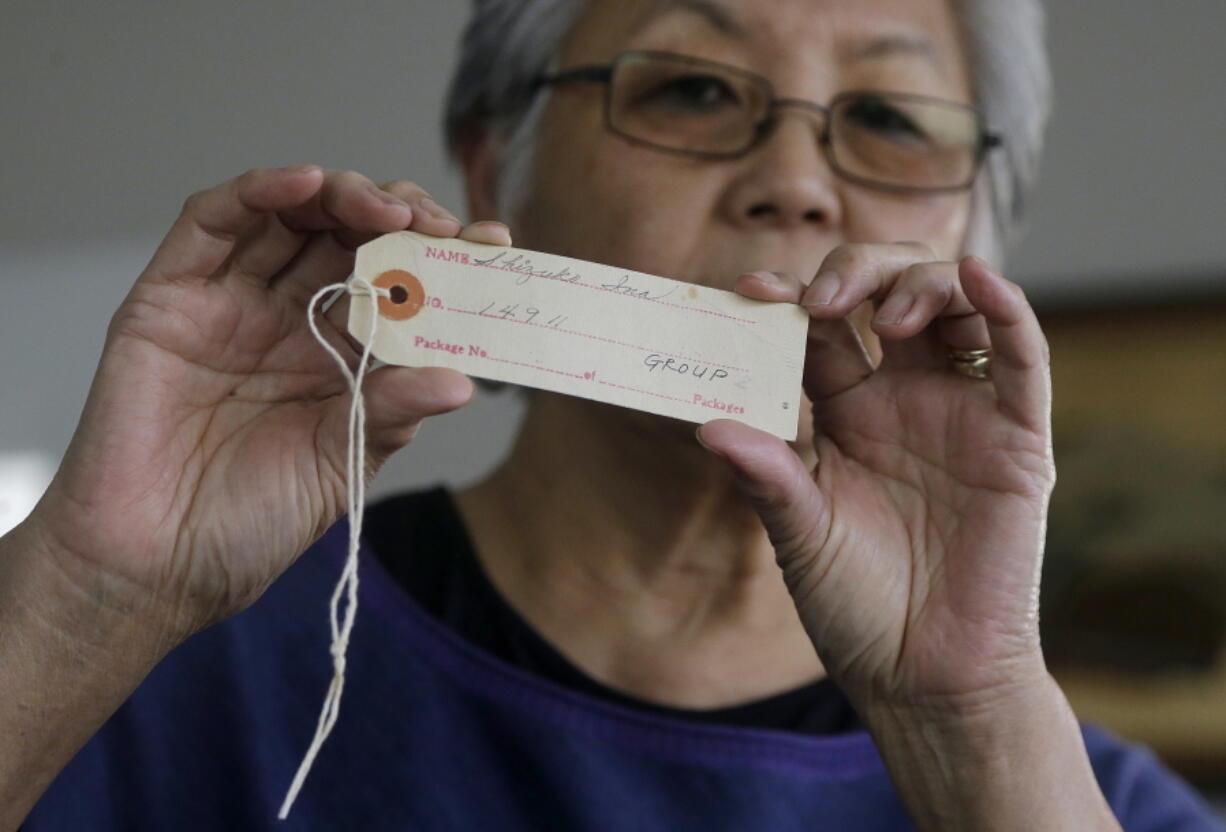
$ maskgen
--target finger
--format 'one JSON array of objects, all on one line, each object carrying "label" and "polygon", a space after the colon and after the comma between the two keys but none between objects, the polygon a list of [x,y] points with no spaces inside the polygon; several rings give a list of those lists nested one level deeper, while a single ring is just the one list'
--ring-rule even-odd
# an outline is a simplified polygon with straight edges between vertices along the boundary
[{"label": "finger", "polygon": [[735,472],[740,489],[757,511],[785,568],[789,556],[798,552],[818,551],[828,528],[827,505],[809,472],[798,456],[783,440],[735,421],[721,419],[706,423],[698,429],[697,436],[702,445],[725,459]]},{"label": "finger", "polygon": [[291,210],[306,203],[316,195],[323,181],[323,172],[313,165],[287,168],[253,170],[214,188],[194,194],[185,201],[182,211],[151,260],[145,273],[156,279],[206,279],[215,274],[231,256],[240,238],[260,227],[270,212]]},{"label": "finger", "polygon": [[[848,319],[827,320],[811,318],[807,335],[805,359],[802,375],[802,384],[808,398],[816,403],[847,391],[869,378],[875,370],[874,364],[855,327]],[[815,416],[821,412],[815,409]]]},{"label": "finger", "polygon": [[291,229],[310,232],[329,231],[344,245],[352,249],[380,234],[407,228],[414,219],[414,210],[405,200],[379,188],[365,176],[352,171],[330,171],[326,172],[318,193],[305,203],[280,215],[281,220]]},{"label": "finger", "polygon": [[[324,251],[330,254],[348,252],[351,265],[353,250],[388,230],[399,230],[369,223],[370,213],[384,211],[389,206],[402,211],[407,207],[411,220],[408,227],[429,232],[453,232],[459,227],[458,220],[447,223],[425,212],[423,190],[402,195],[378,188],[365,177],[353,172],[328,172],[321,188],[318,206],[303,206],[296,216],[282,217],[271,215],[260,232],[248,243],[237,248],[233,266],[242,274],[274,274],[274,285],[285,283],[281,288],[293,296],[309,295],[319,286],[344,278],[352,268],[337,276],[333,268],[317,273],[308,266],[320,260],[319,252]],[[311,215],[308,224],[320,225],[319,229],[308,231],[293,227],[303,222],[303,211]],[[333,227],[328,228],[329,233],[316,233],[329,224],[315,215],[320,210],[332,217]],[[283,274],[278,273],[292,261],[294,267]],[[304,280],[304,276],[318,278]]]},{"label": "finger", "polygon": [[[872,374],[874,365],[853,324],[848,319],[826,320],[811,316],[807,336],[805,362],[801,382],[811,401],[818,401],[848,390]],[[786,273],[769,271],[758,271],[739,275],[733,288],[741,295],[758,300],[795,303],[805,290],[805,285],[797,278]]]},{"label": "finger", "polygon": [[367,414],[367,448],[372,461],[377,465],[412,439],[424,418],[456,410],[471,400],[475,387],[468,377],[456,371],[442,368],[416,368],[385,366],[369,374],[363,384]]},{"label": "finger", "polygon": [[[931,368],[944,366],[948,349],[976,349],[988,346],[986,328],[960,286],[957,263],[941,262],[920,262],[906,267],[895,280],[873,318],[871,326],[881,340],[885,366],[892,368]],[[944,321],[967,319],[964,324],[938,328],[930,325],[937,319]]]},{"label": "finger", "polygon": [[[309,232],[348,230],[361,238],[350,242],[351,246],[384,232],[401,229],[412,221],[412,209],[401,199],[378,189],[366,178],[352,172],[322,171],[316,166],[275,171],[254,170],[213,190],[191,197],[185,206],[182,238],[211,241],[205,258],[185,259],[177,265],[170,260],[154,260],[160,270],[202,274],[207,262],[208,275],[223,269],[260,282],[276,276],[284,265],[296,256]],[[292,199],[267,199],[270,177],[275,186],[277,173],[305,178],[307,187],[298,182]],[[181,258],[186,258],[188,250],[178,249]]]},{"label": "finger", "polygon": [[1019,286],[1006,280],[977,258],[966,257],[959,264],[961,283],[968,297],[985,318],[993,352],[991,376],[1001,408],[1021,424],[1037,432],[1048,432],[1050,420],[1051,389],[1049,349],[1036,317]]},{"label": "finger", "polygon": [[300,303],[304,303],[320,288],[329,284],[345,281],[353,271],[355,256],[354,250],[332,234],[317,234],[312,236],[290,263],[284,267],[271,285],[273,289]]},{"label": "finger", "polygon": [[937,324],[938,337],[943,346],[941,360],[947,359],[948,350],[975,350],[991,348],[991,340],[985,318],[977,313],[972,315],[944,317],[938,319]]},{"label": "finger", "polygon": [[406,180],[394,180],[381,185],[380,189],[402,200],[411,206],[415,213],[408,229],[440,237],[455,237],[462,228],[462,224],[456,216],[434,200],[426,189],[416,183]]},{"label": "finger", "polygon": [[978,350],[990,348],[991,342],[986,322],[981,314],[938,318],[935,324],[918,334],[902,340],[879,339],[882,357],[879,367],[890,369],[908,369],[941,370],[948,369],[950,350]]},{"label": "finger", "polygon": [[842,317],[869,298],[883,299],[896,280],[906,268],[918,262],[930,262],[938,259],[930,248],[920,243],[905,242],[890,244],[846,244],[835,247],[824,259],[815,277],[799,301],[815,315],[828,318]]},{"label": "finger", "polygon": [[738,276],[733,289],[742,296],[758,300],[777,302],[798,303],[804,289],[804,284],[796,277],[787,273],[770,271],[756,271]]},{"label": "finger", "polygon": [[906,338],[919,332],[938,316],[960,316],[977,314],[960,286],[957,263],[928,261],[910,264],[898,273],[892,285],[885,291],[882,301],[872,319],[872,328],[880,337],[894,339]]},{"label": "finger", "polygon": [[[310,298],[320,287],[345,280],[352,272],[355,248],[385,233],[405,228],[404,218],[409,218],[407,227],[420,226],[439,230],[437,218],[423,219],[426,215],[420,203],[427,195],[423,189],[409,182],[392,182],[380,188],[365,177],[353,172],[329,171],[317,200],[301,209],[289,222],[331,232],[311,234],[310,240],[277,277],[273,285],[279,291],[300,302]],[[399,209],[401,222],[374,227],[368,222],[389,206]],[[335,312],[327,317],[335,322]]]},{"label": "finger", "polygon": [[325,172],[323,181],[317,193],[301,205],[281,213],[282,220],[292,228],[308,231],[321,231],[352,230],[383,233],[406,228],[412,219],[412,207],[398,196],[382,190],[366,177],[353,171],[330,170]]},{"label": "finger", "polygon": [[[295,260],[275,281],[276,287],[295,299],[306,300],[321,286],[346,279],[351,272],[356,248],[380,235],[380,232],[350,228],[339,228],[326,235],[315,235]],[[424,188],[406,180],[391,181],[377,188],[359,174],[343,174],[331,181],[332,193],[323,197],[323,210],[336,212],[341,220],[353,190],[377,190],[379,200],[389,197],[409,207],[412,213],[409,229],[442,237],[454,237],[461,229],[460,221],[432,200]]]},{"label": "finger", "polygon": [[[350,305],[354,302],[354,297],[349,290],[342,290],[336,299],[323,313],[326,321],[337,329],[348,336],[348,322]],[[370,303],[370,299],[365,295],[359,298],[359,302]],[[354,339],[353,343],[360,352],[361,344]]]},{"label": "finger", "polygon": [[268,285],[270,276],[275,283],[279,272],[296,257],[310,239],[310,235],[291,229],[284,224],[275,213],[267,213],[256,227],[245,234],[237,241],[230,258],[217,272],[224,274],[234,274],[259,286]]},{"label": "finger", "polygon": [[[338,336],[342,340],[352,349],[354,353],[360,355],[364,349],[364,344],[352,334],[349,328],[349,317],[350,309],[353,303],[360,303],[371,304],[371,299],[364,293],[355,297],[349,290],[341,292],[334,302],[327,308],[323,315],[327,324],[331,326]],[[324,307],[321,301],[320,308]]]},{"label": "finger", "polygon": [[[317,204],[306,204],[284,218],[274,215],[268,217],[262,229],[246,244],[238,247],[233,266],[240,274],[275,275],[274,283],[281,283],[284,276],[277,273],[293,259],[299,260],[294,275],[312,274],[310,270],[302,268],[302,261],[311,262],[317,259],[318,240],[331,236],[340,247],[350,252],[389,229],[382,226],[372,230],[366,220],[370,211],[381,212],[391,208],[402,213],[406,205],[410,212],[409,228],[443,236],[453,236],[460,224],[453,216],[448,222],[435,213],[447,213],[433,203],[426,191],[413,183],[401,180],[377,186],[364,176],[351,171],[330,171],[325,173]],[[344,278],[329,275],[323,279],[308,281],[301,287],[286,287],[293,296],[310,295],[318,286]],[[304,242],[308,248],[303,257],[298,256]],[[312,233],[328,229],[330,234]]]}]

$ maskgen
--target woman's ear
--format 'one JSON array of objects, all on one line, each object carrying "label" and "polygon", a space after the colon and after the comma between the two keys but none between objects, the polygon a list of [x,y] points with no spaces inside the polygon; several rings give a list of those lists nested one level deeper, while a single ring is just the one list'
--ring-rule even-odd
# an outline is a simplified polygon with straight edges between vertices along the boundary
[{"label": "woman's ear", "polygon": [[459,142],[457,157],[462,173],[469,221],[494,220],[507,221],[498,215],[498,183],[502,158],[502,140],[485,130],[472,129],[465,132]]}]

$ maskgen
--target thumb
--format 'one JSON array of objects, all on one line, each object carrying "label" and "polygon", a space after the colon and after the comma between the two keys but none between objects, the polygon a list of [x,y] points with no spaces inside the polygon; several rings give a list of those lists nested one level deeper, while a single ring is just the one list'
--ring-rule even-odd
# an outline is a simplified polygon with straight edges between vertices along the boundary
[{"label": "thumb", "polygon": [[786,569],[793,559],[801,555],[814,556],[820,549],[829,529],[828,504],[814,482],[813,476],[790,446],[781,439],[733,420],[721,419],[706,423],[699,428],[697,435],[700,443],[725,459],[732,468],[742,492],[755,508],[775,548],[780,565]]},{"label": "thumb", "polygon": [[367,450],[370,460],[376,467],[413,438],[424,418],[456,410],[470,401],[474,391],[473,383],[468,377],[454,370],[439,368],[413,368],[397,366],[385,366],[368,374],[362,383],[366,410]]}]

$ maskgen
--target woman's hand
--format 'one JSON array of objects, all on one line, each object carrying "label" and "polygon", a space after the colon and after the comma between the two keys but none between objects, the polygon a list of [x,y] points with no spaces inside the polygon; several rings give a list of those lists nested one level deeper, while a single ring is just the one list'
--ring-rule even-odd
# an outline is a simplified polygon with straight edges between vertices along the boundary
[{"label": "woman's hand", "polygon": [[[812,316],[803,384],[813,409],[817,469],[810,471],[787,443],[733,421],[715,421],[700,428],[701,441],[729,461],[762,516],[803,622],[827,670],[863,712],[882,706],[961,706],[1041,688],[1047,681],[1039,645],[1037,605],[1046,511],[1054,477],[1050,443],[1048,355],[1043,335],[1021,291],[973,258],[944,263],[919,244],[842,246],[829,255],[811,286],[751,275],[739,279],[742,293],[765,299],[801,301]],[[872,327],[881,339],[883,358],[875,369],[845,316],[869,298],[878,308]],[[951,370],[947,351],[990,348],[994,349],[990,380],[972,380]]]},{"label": "woman's hand", "polygon": [[[82,418],[59,472],[23,531],[60,562],[63,574],[105,579],[107,603],[158,608],[174,636],[181,637],[247,606],[344,511],[348,389],[332,358],[314,341],[306,321],[306,303],[318,288],[349,276],[355,247],[381,233],[404,229],[509,245],[507,230],[497,223],[464,227],[418,186],[401,180],[379,187],[356,173],[297,167],[254,171],[193,196],[111,322],[103,354]],[[368,479],[393,451],[410,441],[422,418],[461,407],[472,395],[470,380],[452,370],[385,367],[367,376]],[[342,300],[321,323],[325,336],[350,360],[357,356],[356,344],[342,331],[346,305]]]},{"label": "woman's hand", "polygon": [[[1047,346],[1022,291],[973,258],[943,264],[921,245],[849,245],[833,251],[808,289],[786,279],[744,275],[738,283],[742,293],[763,299],[802,300],[812,313],[803,384],[812,403],[817,467],[810,471],[787,443],[734,421],[720,420],[700,427],[700,440],[729,461],[764,522],[805,627],[827,669],[864,718],[912,820],[921,829],[1033,830],[1038,829],[1119,830],[1119,825],[1098,787],[1075,717],[1044,665],[1037,632],[1038,591],[1048,499],[1054,480],[1049,428],[1050,390]],[[873,328],[881,338],[883,359],[874,369],[845,315],[870,297],[877,305]],[[950,369],[948,351],[992,349],[991,380],[971,379]]]}]

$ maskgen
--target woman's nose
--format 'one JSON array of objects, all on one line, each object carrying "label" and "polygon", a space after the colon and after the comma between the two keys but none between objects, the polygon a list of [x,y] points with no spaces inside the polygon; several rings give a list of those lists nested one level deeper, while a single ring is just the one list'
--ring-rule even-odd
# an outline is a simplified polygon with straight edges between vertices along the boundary
[{"label": "woman's nose", "polygon": [[841,197],[836,178],[827,161],[819,143],[821,120],[804,113],[784,112],[769,134],[739,162],[737,174],[729,190],[727,207],[734,223],[753,228],[796,229],[809,227],[815,230],[827,231],[838,227],[842,219]]}]

